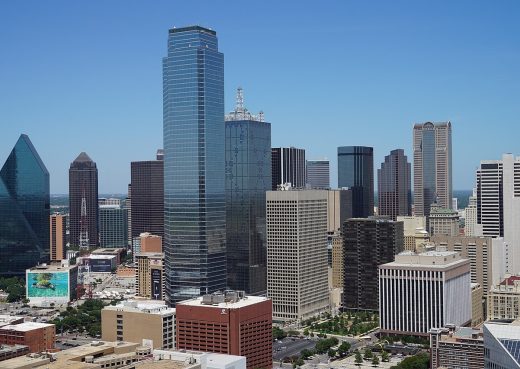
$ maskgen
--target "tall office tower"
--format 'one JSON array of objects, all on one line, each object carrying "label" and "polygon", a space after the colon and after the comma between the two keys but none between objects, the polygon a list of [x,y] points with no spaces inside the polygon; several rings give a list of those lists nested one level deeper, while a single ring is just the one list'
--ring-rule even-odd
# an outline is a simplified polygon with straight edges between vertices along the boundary
[{"label": "tall office tower", "polygon": [[224,289],[226,285],[225,167],[224,82],[224,55],[218,51],[218,42],[215,31],[198,26],[169,29],[168,54],[163,60],[164,191],[164,238],[166,289],[166,300],[171,304],[190,298]]},{"label": "tall office tower", "polygon": [[374,211],[373,149],[372,147],[352,146],[347,146],[343,147],[338,147],[338,187],[349,187],[352,191],[353,212],[352,216],[356,218],[365,218],[373,215]]},{"label": "tall office tower", "polygon": [[50,261],[60,261],[66,258],[66,226],[67,216],[59,214],[52,214],[50,217]]},{"label": "tall office tower", "polygon": [[476,189],[473,190],[473,195],[469,197],[469,201],[468,205],[465,209],[465,225],[464,232],[465,236],[474,236],[481,235],[482,233],[477,224],[477,200]]},{"label": "tall office tower", "polygon": [[343,226],[344,258],[344,283],[343,306],[350,310],[378,310],[378,266],[382,264],[392,262],[396,254],[402,251],[404,246],[403,235],[403,223],[383,218],[372,217],[368,218],[353,218],[346,221]]},{"label": "tall office tower", "polygon": [[100,246],[106,248],[126,248],[128,241],[128,211],[125,206],[117,205],[99,205],[99,230]]},{"label": "tall office tower", "polygon": [[138,237],[141,233],[148,232],[163,237],[164,233],[164,166],[162,150],[157,151],[157,160],[131,162],[131,200],[130,205],[131,221],[130,225],[131,229],[131,238]]},{"label": "tall office tower", "polygon": [[267,234],[268,256],[268,297],[273,301],[273,319],[277,321],[295,321],[299,319],[306,319],[329,309],[327,237],[327,190],[284,190],[286,191],[267,191]]},{"label": "tall office tower", "polygon": [[456,252],[435,250],[418,254],[408,251],[395,256],[395,262],[386,263],[379,266],[379,298],[380,326],[382,334],[420,335],[427,336],[432,328],[443,327],[447,324],[453,324],[457,326],[464,326],[470,323],[472,310],[471,301],[470,262],[463,258]]},{"label": "tall office tower", "polygon": [[483,325],[484,349],[484,368],[489,369],[516,369],[520,368],[520,357],[518,349],[520,342],[520,323],[518,320],[511,323],[499,322],[488,322]]},{"label": "tall office tower", "polygon": [[352,218],[352,190],[344,188],[342,189],[338,189],[328,190],[328,224],[327,228],[329,233],[341,232],[342,226],[346,219]]},{"label": "tall office tower", "polygon": [[452,136],[451,123],[447,122],[437,123],[428,122],[420,124],[415,124],[413,130],[414,170],[414,210],[416,216],[424,216],[428,217],[430,213],[430,207],[436,200],[442,208],[450,209],[452,205]]},{"label": "tall office tower", "polygon": [[503,237],[509,249],[508,273],[515,274],[520,271],[520,157],[515,158],[510,154],[504,154],[501,160],[491,160],[481,161],[480,167],[477,171],[477,232],[482,232],[482,236]]},{"label": "tall office tower", "polygon": [[263,121],[263,112],[256,116],[250,113],[244,106],[243,91],[239,87],[237,95],[237,104],[234,111],[226,115],[225,119],[226,135],[225,147],[226,163],[226,236],[227,258],[227,278],[228,288],[236,290],[242,290],[249,294],[265,293],[267,286],[267,247],[266,243],[265,196],[266,191],[270,190],[272,185],[271,172],[271,124]]},{"label": "tall office tower", "polygon": [[136,296],[142,297],[154,300],[163,300],[164,296],[164,254],[159,252],[141,252],[135,256],[137,266],[136,273]]},{"label": "tall office tower", "polygon": [[313,189],[330,189],[330,162],[326,158],[321,160],[306,160],[306,180],[307,186]]},{"label": "tall office tower", "polygon": [[247,361],[247,369],[272,368],[272,304],[270,300],[264,297],[250,296],[244,296],[242,291],[227,291],[223,293],[209,295],[177,303],[176,309],[177,343],[176,348],[180,350],[189,350],[201,352],[210,352],[245,356]]},{"label": "tall office tower", "polygon": [[378,215],[386,216],[390,216],[392,220],[396,220],[398,216],[411,216],[411,166],[404,154],[404,150],[401,149],[391,150],[390,155],[385,156],[385,160],[378,171]]},{"label": "tall office tower", "polygon": [[429,222],[429,234],[432,236],[436,235],[457,236],[460,234],[459,227],[459,215],[457,211],[450,209],[446,209],[442,208],[437,204],[435,203],[430,206],[430,214],[428,218]]},{"label": "tall office tower", "polygon": [[99,221],[98,202],[98,173],[96,164],[85,152],[81,152],[77,158],[71,163],[69,171],[69,196],[70,228],[70,246],[96,247],[98,244],[98,225]]},{"label": "tall office tower", "polygon": [[304,188],[306,181],[305,177],[306,173],[305,167],[306,163],[305,154],[305,150],[292,147],[285,148],[281,147],[279,148],[272,148],[272,189],[273,191],[277,190],[278,186],[283,184],[290,183],[293,188]]},{"label": "tall office tower", "polygon": [[24,274],[25,270],[49,259],[49,226],[50,212],[49,173],[27,135],[22,134],[18,140],[0,171],[0,275],[17,275]]}]

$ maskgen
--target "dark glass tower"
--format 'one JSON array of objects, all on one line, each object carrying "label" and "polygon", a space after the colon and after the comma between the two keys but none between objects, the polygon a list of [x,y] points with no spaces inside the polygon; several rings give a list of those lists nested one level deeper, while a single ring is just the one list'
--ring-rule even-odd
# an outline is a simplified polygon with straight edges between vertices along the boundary
[{"label": "dark glass tower", "polygon": [[394,221],[399,216],[407,216],[411,215],[411,166],[404,154],[404,150],[400,149],[396,149],[391,151],[390,155],[385,156],[385,160],[378,171],[378,214],[384,216],[390,216]]},{"label": "dark glass tower", "polygon": [[403,222],[397,222],[387,219],[382,219],[375,217],[368,218],[356,218],[348,219],[343,225],[344,284],[343,305],[345,309],[378,311],[378,298],[379,294],[378,285],[378,265],[395,261],[395,255],[404,249],[404,235]]},{"label": "dark glass tower", "polygon": [[49,173],[27,135],[21,135],[0,172],[0,275],[20,275],[25,274],[25,270],[49,259],[50,229],[50,212]]},{"label": "dark glass tower", "polygon": [[356,218],[364,218],[373,215],[374,203],[373,157],[373,147],[351,146],[338,147],[338,188],[349,187],[352,191],[352,200],[353,212],[352,216]]},{"label": "dark glass tower", "polygon": [[238,89],[237,108],[226,116],[226,216],[228,287],[235,290],[243,290],[249,294],[257,294],[266,291],[267,275],[266,212],[266,191],[271,190],[271,124],[263,121],[263,114],[255,116],[248,112],[243,106],[242,89]]},{"label": "dark glass tower", "polygon": [[131,202],[130,206],[131,216],[131,239],[138,236],[145,231],[159,236],[164,237],[164,170],[162,149],[157,154],[157,160],[131,162]]},{"label": "dark glass tower", "polygon": [[[87,240],[88,247],[97,247],[99,238],[98,229],[99,218],[98,205],[98,173],[96,164],[85,152],[81,152],[77,158],[71,163],[69,171],[69,201],[70,223],[70,242],[72,246],[80,246],[80,236]],[[82,206],[84,214],[82,216]]]},{"label": "dark glass tower", "polygon": [[291,186],[295,188],[304,188],[306,184],[306,167],[305,150],[292,147],[285,148],[279,147],[281,148],[272,148],[272,190],[277,190],[278,185],[287,183],[291,183]]},{"label": "dark glass tower", "polygon": [[204,294],[224,289],[226,285],[225,162],[224,89],[224,55],[218,51],[218,43],[215,31],[198,26],[169,29],[168,54],[163,60],[163,125],[164,147],[164,249],[165,253],[166,297],[170,304]]}]

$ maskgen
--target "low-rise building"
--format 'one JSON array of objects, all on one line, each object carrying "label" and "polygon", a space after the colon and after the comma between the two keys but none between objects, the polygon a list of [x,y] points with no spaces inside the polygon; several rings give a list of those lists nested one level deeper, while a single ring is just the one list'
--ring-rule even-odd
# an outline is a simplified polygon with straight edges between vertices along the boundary
[{"label": "low-rise building", "polygon": [[26,296],[29,300],[31,305],[41,306],[60,305],[66,304],[72,300],[76,299],[77,293],[78,269],[77,265],[69,266],[67,260],[61,262],[48,264],[43,264],[26,270]]},{"label": "low-rise building", "polygon": [[21,345],[28,346],[30,352],[40,352],[54,349],[55,345],[55,325],[51,324],[32,322],[25,322],[22,323],[0,327],[0,344],[15,345]]},{"label": "low-rise building", "polygon": [[432,328],[430,331],[430,337],[431,369],[445,368],[484,369],[484,346],[482,330],[464,327],[457,327],[450,325],[444,328]]},{"label": "low-rise building", "polygon": [[394,262],[384,264],[379,266],[379,293],[380,331],[384,334],[410,335],[427,336],[432,328],[453,324],[460,326],[471,324],[471,302],[470,269],[469,261],[461,257],[459,253],[439,249],[418,254],[408,251],[396,255]]},{"label": "low-rise building", "polygon": [[516,276],[506,275],[506,278],[499,284],[492,287],[488,292],[487,305],[487,320],[508,319],[520,319],[520,276]]},{"label": "low-rise building", "polygon": [[143,339],[149,340],[151,348],[158,349],[171,349],[175,347],[175,318],[176,310],[167,306],[163,301],[126,301],[114,306],[107,306],[101,312],[102,336],[102,340],[113,341],[142,342]]}]

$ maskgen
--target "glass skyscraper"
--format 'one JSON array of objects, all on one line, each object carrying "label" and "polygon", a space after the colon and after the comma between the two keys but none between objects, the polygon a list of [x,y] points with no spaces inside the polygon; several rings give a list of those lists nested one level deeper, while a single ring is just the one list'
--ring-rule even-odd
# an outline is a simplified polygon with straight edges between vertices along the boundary
[{"label": "glass skyscraper", "polygon": [[50,212],[49,173],[27,135],[21,135],[0,172],[0,275],[16,275],[25,274],[25,270],[49,259],[50,237]]},{"label": "glass skyscraper", "polygon": [[364,218],[373,215],[374,206],[373,151],[373,147],[353,146],[346,146],[344,147],[338,147],[338,188],[347,187],[352,190],[352,216],[355,218]]},{"label": "glass skyscraper", "polygon": [[225,163],[224,88],[224,65],[223,54],[218,51],[218,42],[215,31],[198,26],[169,29],[168,54],[163,60],[163,127],[164,149],[164,240],[166,288],[166,299],[170,304],[226,288]]},{"label": "glass skyscraper", "polygon": [[228,288],[242,290],[249,294],[257,294],[267,291],[266,199],[266,191],[271,190],[271,123],[264,122],[262,113],[256,116],[248,112],[243,106],[242,90],[238,89],[237,108],[226,116],[226,214]]}]

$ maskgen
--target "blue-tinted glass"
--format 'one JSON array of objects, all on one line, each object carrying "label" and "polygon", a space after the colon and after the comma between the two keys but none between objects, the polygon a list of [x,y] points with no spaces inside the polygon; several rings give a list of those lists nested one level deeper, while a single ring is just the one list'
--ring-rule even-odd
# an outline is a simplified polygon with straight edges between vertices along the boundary
[{"label": "blue-tinted glass", "polygon": [[265,203],[266,191],[270,190],[272,185],[271,160],[271,128],[269,123],[249,120],[226,121],[226,215],[227,239],[228,287],[250,293],[257,293],[266,291],[267,272],[267,261]]},{"label": "blue-tinted glass", "polygon": [[49,256],[50,207],[49,184],[49,173],[28,137],[23,134],[11,152],[0,173],[0,275],[24,274],[26,269],[48,260]]},{"label": "blue-tinted glass", "polygon": [[226,285],[225,207],[224,148],[225,137],[224,122],[224,82],[223,54],[218,51],[218,43],[214,32],[200,27],[189,27],[170,30],[168,41],[168,56],[163,59],[163,120],[164,152],[164,210],[166,294],[171,304],[206,293],[224,289]]}]

